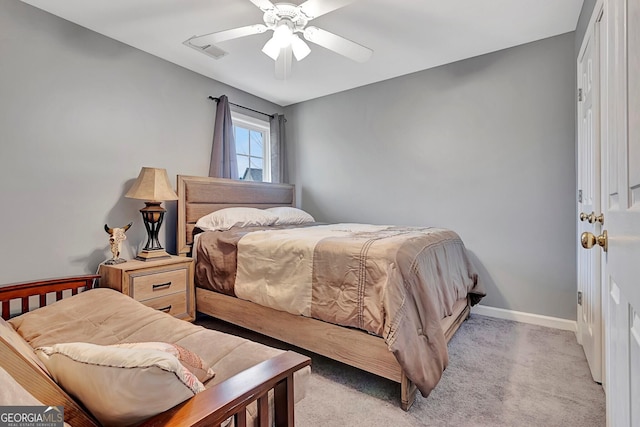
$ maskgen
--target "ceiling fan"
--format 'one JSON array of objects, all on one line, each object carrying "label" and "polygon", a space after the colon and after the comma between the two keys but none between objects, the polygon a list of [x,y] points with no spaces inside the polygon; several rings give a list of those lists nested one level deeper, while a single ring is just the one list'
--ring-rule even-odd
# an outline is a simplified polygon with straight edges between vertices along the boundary
[{"label": "ceiling fan", "polygon": [[299,5],[288,3],[273,3],[269,0],[249,0],[264,12],[263,18],[264,24],[257,24],[226,30],[189,38],[184,44],[211,56],[217,59],[228,54],[215,44],[229,40],[272,31],[273,35],[261,50],[275,61],[275,74],[277,79],[286,79],[290,73],[293,56],[298,62],[305,58],[311,50],[305,41],[300,38],[298,34],[302,34],[306,40],[326,48],[346,57],[358,62],[366,62],[373,53],[371,49],[332,33],[314,26],[307,26],[308,22],[320,16],[350,4],[356,0],[307,0]]}]

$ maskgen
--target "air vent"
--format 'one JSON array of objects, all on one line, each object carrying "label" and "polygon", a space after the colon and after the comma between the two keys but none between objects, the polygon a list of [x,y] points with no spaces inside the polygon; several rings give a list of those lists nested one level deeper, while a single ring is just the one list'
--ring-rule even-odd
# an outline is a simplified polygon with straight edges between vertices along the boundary
[{"label": "air vent", "polygon": [[183,42],[183,44],[201,52],[215,59],[218,59],[228,54],[227,52],[213,45],[198,46],[191,44],[190,39]]}]

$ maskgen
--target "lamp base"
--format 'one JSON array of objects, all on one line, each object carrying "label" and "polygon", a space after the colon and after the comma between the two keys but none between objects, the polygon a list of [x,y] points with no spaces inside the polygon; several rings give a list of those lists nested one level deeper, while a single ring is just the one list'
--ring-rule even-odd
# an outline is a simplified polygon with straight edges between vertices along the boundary
[{"label": "lamp base", "polygon": [[162,247],[158,239],[158,233],[163,221],[164,213],[167,211],[161,206],[161,202],[153,201],[145,201],[145,208],[140,210],[147,233],[148,237],[147,243],[141,252],[136,257],[137,260],[146,261],[150,261],[158,259],[170,258],[170,256]]},{"label": "lamp base", "polygon": [[144,261],[151,261],[159,259],[169,258],[172,256],[162,249],[157,250],[142,250],[136,257],[137,260]]}]

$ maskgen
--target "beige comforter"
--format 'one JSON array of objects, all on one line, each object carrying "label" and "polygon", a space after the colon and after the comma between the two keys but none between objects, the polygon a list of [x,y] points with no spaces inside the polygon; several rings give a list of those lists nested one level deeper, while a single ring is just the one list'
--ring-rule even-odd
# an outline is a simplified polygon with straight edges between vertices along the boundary
[{"label": "beige comforter", "polygon": [[440,324],[442,318],[451,314],[454,302],[470,294],[472,303],[476,303],[485,293],[459,236],[451,230],[428,228],[377,226],[358,224],[335,224],[293,228],[281,230],[233,229],[226,232],[204,232],[198,240],[196,274],[198,285],[241,297],[269,307],[342,325],[359,328],[383,337],[407,375],[426,397],[438,382],[448,361],[446,343]]}]

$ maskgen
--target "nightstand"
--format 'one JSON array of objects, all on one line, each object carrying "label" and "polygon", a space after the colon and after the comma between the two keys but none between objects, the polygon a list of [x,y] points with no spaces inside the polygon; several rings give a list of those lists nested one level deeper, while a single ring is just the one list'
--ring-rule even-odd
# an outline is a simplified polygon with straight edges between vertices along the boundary
[{"label": "nightstand", "polygon": [[113,265],[101,264],[99,270],[100,278],[100,287],[108,287],[123,293],[148,306],[188,321],[193,321],[195,316],[194,268],[192,258],[172,256],[167,258],[149,261],[130,260],[124,263]]}]

